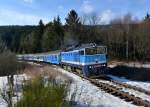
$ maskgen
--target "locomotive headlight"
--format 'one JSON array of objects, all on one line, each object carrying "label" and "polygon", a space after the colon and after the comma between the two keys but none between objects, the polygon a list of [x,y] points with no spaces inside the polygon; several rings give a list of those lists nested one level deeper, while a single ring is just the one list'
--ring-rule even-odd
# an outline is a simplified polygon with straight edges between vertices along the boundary
[{"label": "locomotive headlight", "polygon": [[103,64],[103,66],[106,66],[106,64]]}]

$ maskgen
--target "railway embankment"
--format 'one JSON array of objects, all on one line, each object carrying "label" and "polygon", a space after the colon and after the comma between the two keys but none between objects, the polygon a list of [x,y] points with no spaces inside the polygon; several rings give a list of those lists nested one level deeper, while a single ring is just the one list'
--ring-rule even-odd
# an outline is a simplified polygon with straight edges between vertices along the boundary
[{"label": "railway embankment", "polygon": [[89,106],[90,107],[109,107],[107,106],[114,107],[137,107],[133,104],[130,103],[132,102],[127,102],[120,98],[110,94],[102,90],[98,87],[93,84],[89,81],[72,73],[73,72],[69,72],[57,66],[53,65],[47,65],[41,64],[43,65],[38,65],[37,69],[36,67],[31,73],[31,70],[28,70],[26,71],[27,75],[33,76],[33,77],[40,74],[40,75],[44,73],[44,74],[53,76],[51,78],[55,77],[60,82],[59,80],[61,80],[65,81],[69,79],[70,80],[71,78],[70,86],[68,89],[67,93],[68,93],[66,100],[70,101],[72,105],[76,107],[76,106],[83,107]]},{"label": "railway embankment", "polygon": [[[71,79],[67,77],[63,74],[62,73],[57,71],[57,70],[52,69],[52,67],[48,67],[44,65],[32,63],[28,63],[23,71],[19,72],[21,73],[19,74],[14,75],[13,84],[14,82],[14,87],[13,87],[11,92],[13,92],[12,97],[11,95],[10,99],[6,96],[9,94],[7,94],[9,87],[9,83],[7,80],[7,76],[0,77],[0,107],[5,107],[10,106],[10,102],[9,104],[10,100],[13,107],[28,107],[28,105],[32,106],[41,105],[53,105],[66,104],[66,107],[71,104],[63,99],[67,96],[66,91],[67,93],[67,88],[69,85],[71,81]],[[36,99],[38,100],[34,100],[33,97]],[[44,98],[40,96],[45,96]],[[53,97],[50,96],[54,95],[53,96]],[[43,100],[43,102],[40,101]]]}]

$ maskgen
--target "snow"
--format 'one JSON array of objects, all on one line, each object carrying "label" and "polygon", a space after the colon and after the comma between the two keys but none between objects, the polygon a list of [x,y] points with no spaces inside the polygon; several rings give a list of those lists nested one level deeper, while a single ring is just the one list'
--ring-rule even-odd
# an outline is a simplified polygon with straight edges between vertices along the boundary
[{"label": "snow", "polygon": [[[0,90],[6,86],[7,81],[7,77],[0,77]],[[0,95],[0,107],[7,107],[6,103],[4,101]]]},{"label": "snow", "polygon": [[150,62],[145,63],[137,62],[127,62],[117,61],[113,61],[109,63],[111,64],[108,65],[108,67],[113,68],[119,65],[127,66],[130,67],[143,68],[150,68]]},{"label": "snow", "polygon": [[[21,96],[21,90],[19,90],[20,88],[19,87],[23,81],[29,79],[29,77],[27,78],[28,77],[24,74],[20,74],[22,75],[14,75],[14,83],[15,87],[18,87],[16,88],[15,89],[15,94],[18,96],[13,97],[13,102],[16,103],[19,97],[20,99]],[[4,90],[5,89],[7,89],[7,78],[5,75],[4,77],[0,77],[0,92]],[[7,106],[6,102],[2,99],[1,94],[0,97],[0,107],[7,107]]]},{"label": "snow", "polygon": [[[71,100],[75,101],[76,105],[75,107],[88,107],[86,106],[93,107],[137,107],[130,102],[127,102],[122,99],[119,98],[105,92],[101,90],[97,87],[90,83],[89,81],[77,76],[74,74],[66,71],[56,66],[53,66],[54,69],[56,69],[74,80],[73,81],[71,84],[68,95],[68,99],[69,101],[72,97],[73,99]],[[15,76],[14,75],[15,84],[21,84],[23,80],[27,80],[28,79],[26,75],[24,73],[23,75]],[[124,78],[120,78],[110,75],[109,76],[116,80],[124,82],[129,83],[132,85],[138,83],[138,85],[141,85],[141,83],[139,83],[136,81],[130,81]],[[2,89],[6,87],[7,81],[7,77],[0,77],[0,89]],[[0,98],[0,107],[7,107],[6,103],[3,101],[1,97]],[[150,90],[150,83],[148,82],[144,82],[146,85],[148,90],[149,88]],[[135,94],[139,94],[138,93],[127,90],[123,90],[126,91],[128,91]],[[149,96],[146,96],[142,95],[145,99],[149,99]],[[58,81],[63,77],[59,77],[58,75],[57,79]],[[18,100],[14,97],[13,100],[15,102]],[[18,93],[20,97],[21,95],[21,93],[19,93],[20,91]]]},{"label": "snow", "polygon": [[150,81],[144,82],[139,81],[135,81],[129,80],[124,77],[119,77],[111,75],[107,75],[110,77],[114,80],[125,83],[135,86],[142,88],[146,90],[150,91]]},{"label": "snow", "polygon": [[58,68],[56,69],[63,73],[72,78],[73,80],[73,82],[70,87],[70,93],[68,97],[69,100],[74,94],[74,100],[77,104],[76,107],[87,107],[85,106],[94,107],[137,107],[134,105],[130,103],[132,102],[127,102],[119,98],[109,94],[103,91],[102,91],[97,87],[92,84],[88,81],[75,75],[60,68]]}]

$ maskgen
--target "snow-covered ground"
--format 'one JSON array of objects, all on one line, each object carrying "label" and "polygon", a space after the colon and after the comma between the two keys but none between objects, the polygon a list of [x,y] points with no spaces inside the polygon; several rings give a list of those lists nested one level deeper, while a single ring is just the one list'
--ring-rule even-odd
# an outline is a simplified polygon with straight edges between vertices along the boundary
[{"label": "snow-covered ground", "polygon": [[116,61],[111,61],[113,62],[109,62],[108,67],[113,68],[119,65],[121,65],[130,67],[143,68],[150,68],[150,62],[145,63],[137,62],[130,62]]},{"label": "snow-covered ground", "polygon": [[[21,84],[23,81],[28,79],[26,75],[24,74],[20,75],[15,75],[14,78],[14,84],[16,88],[15,87],[16,91],[15,91],[17,96],[13,97],[13,101],[14,103],[17,102],[18,98],[19,99],[21,95],[21,93],[19,89],[21,88],[19,88]],[[5,75],[4,77],[0,77],[0,92],[3,92],[6,88],[7,90],[7,85],[8,83],[7,78]],[[0,96],[0,107],[7,107],[7,105],[5,101],[3,99],[1,95]]]},{"label": "snow-covered ground", "polygon": [[[0,90],[2,90],[6,85],[7,81],[7,77],[0,77]],[[0,94],[0,107],[7,107],[7,106],[5,102],[2,98]]]},{"label": "snow-covered ground", "polygon": [[[130,103],[132,102],[127,102],[122,99],[119,98],[109,94],[103,91],[102,91],[97,87],[92,84],[88,81],[80,77],[76,76],[76,75],[66,71],[58,67],[54,66],[52,67],[55,69],[61,72],[69,77],[73,79],[73,83],[72,81],[70,88],[70,91],[68,95],[68,99],[70,100],[70,98],[74,98],[75,103],[77,103],[76,107],[110,107],[137,107],[134,105]],[[129,83],[132,85],[138,83],[140,85],[142,84],[135,81],[130,81],[126,79],[120,78],[115,77],[110,75],[113,79],[124,82]],[[18,75],[20,76],[15,76],[15,84],[19,84],[25,79],[26,81],[26,75]],[[7,77],[0,77],[0,89],[2,89],[6,87],[7,81]],[[0,107],[5,107],[7,106],[5,102],[3,101],[1,97],[0,98]],[[150,90],[150,82],[147,82],[145,86],[144,84],[144,88],[146,85],[147,87],[146,89]],[[59,80],[61,77],[58,76],[57,79]],[[14,102],[15,101],[18,99],[14,98]],[[148,96],[147,98],[149,98]]]},{"label": "snow-covered ground", "polygon": [[88,81],[77,76],[76,75],[66,71],[60,68],[56,68],[58,67],[54,68],[65,74],[73,79],[73,83],[71,85],[70,89],[70,93],[68,97],[70,100],[71,96],[75,96],[75,99],[74,97],[76,104],[77,102],[77,107],[136,107],[136,106],[117,97],[111,95],[102,91],[97,87],[92,84]]},{"label": "snow-covered ground", "polygon": [[142,88],[146,90],[150,91],[150,81],[145,82],[137,81],[132,81],[127,79],[123,77],[119,77],[111,75],[107,75],[110,77],[114,80],[125,83],[135,86]]}]

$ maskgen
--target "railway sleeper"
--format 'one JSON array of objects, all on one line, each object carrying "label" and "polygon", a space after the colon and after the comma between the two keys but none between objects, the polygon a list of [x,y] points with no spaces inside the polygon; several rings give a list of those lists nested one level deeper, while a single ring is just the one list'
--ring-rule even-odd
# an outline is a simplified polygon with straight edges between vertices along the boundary
[{"label": "railway sleeper", "polygon": [[103,89],[108,90],[111,88],[105,87],[103,87]]},{"label": "railway sleeper", "polygon": [[118,92],[117,91],[116,96],[121,96],[122,94]]},{"label": "railway sleeper", "polygon": [[144,100],[145,104],[144,106],[146,107],[150,107],[150,102],[146,100]]},{"label": "railway sleeper", "polygon": [[117,92],[115,91],[114,91],[110,94],[117,96]]},{"label": "railway sleeper", "polygon": [[134,100],[128,97],[124,100],[128,102],[130,102]]},{"label": "railway sleeper", "polygon": [[126,93],[118,91],[118,95],[119,94],[121,99],[126,99],[124,100],[129,101],[132,100],[128,97],[130,96],[126,94]]},{"label": "railway sleeper", "polygon": [[103,87],[103,89],[107,90],[111,90],[107,87]]},{"label": "railway sleeper", "polygon": [[108,93],[111,93],[113,91],[111,90],[107,90]]},{"label": "railway sleeper", "polygon": [[141,106],[147,105],[145,101],[138,97],[135,97],[133,103],[134,104]]},{"label": "railway sleeper", "polygon": [[121,95],[120,98],[123,99],[127,99],[129,97]]},{"label": "railway sleeper", "polygon": [[124,98],[128,98],[130,96],[126,93],[122,93],[122,97]]}]

